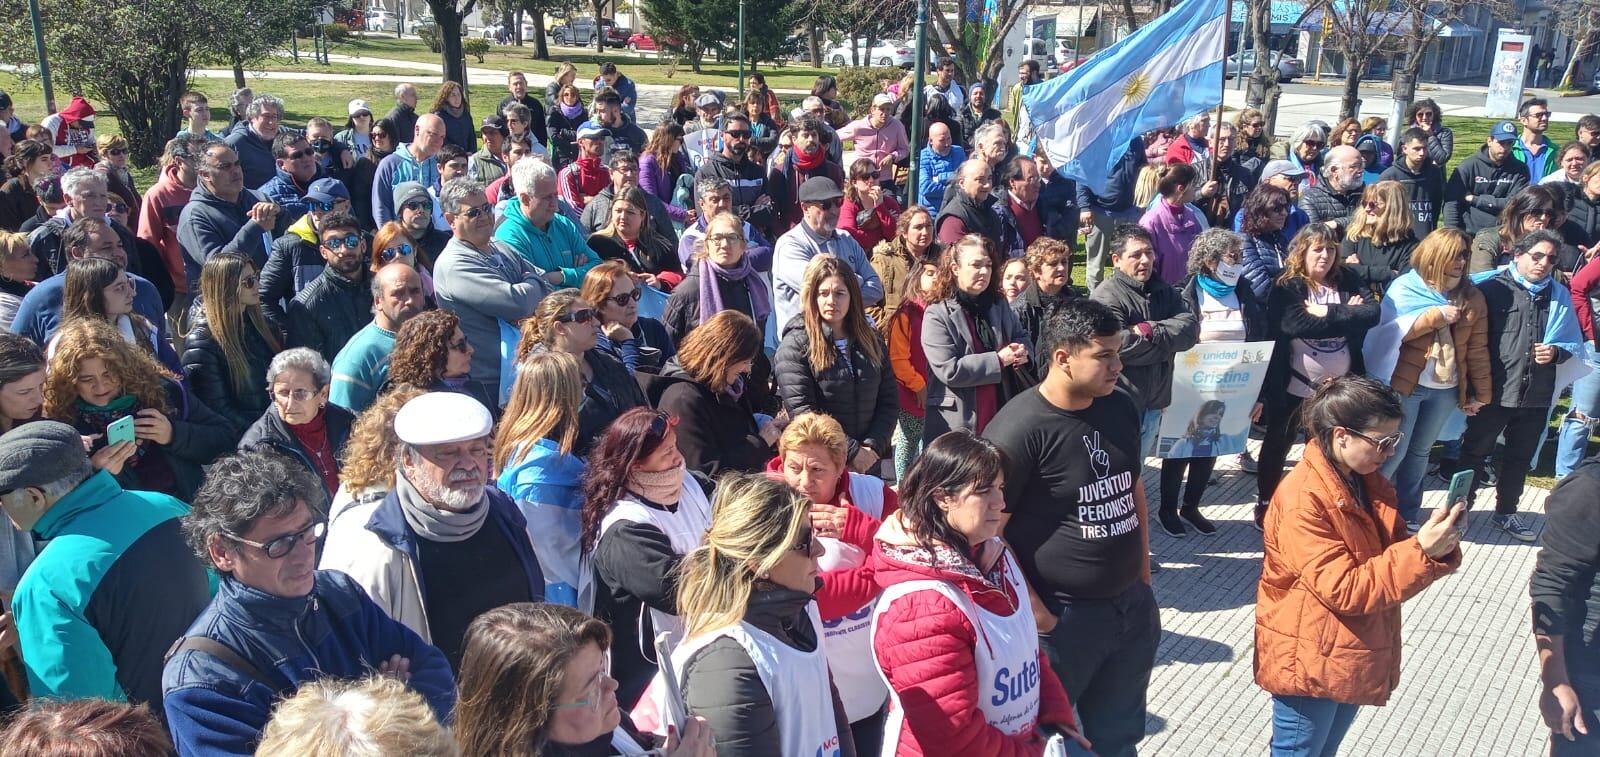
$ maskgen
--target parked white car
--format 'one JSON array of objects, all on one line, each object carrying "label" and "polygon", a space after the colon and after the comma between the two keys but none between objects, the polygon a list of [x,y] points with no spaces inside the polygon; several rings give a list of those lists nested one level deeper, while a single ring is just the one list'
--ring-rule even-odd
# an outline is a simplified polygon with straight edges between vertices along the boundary
[{"label": "parked white car", "polygon": [[388,31],[394,31],[397,27],[397,17],[389,11],[376,7],[367,8],[364,16],[366,30],[379,32]]},{"label": "parked white car", "polygon": [[865,47],[864,41],[857,41],[854,45],[858,53],[853,58],[850,45],[837,45],[827,50],[823,56],[824,63],[833,66],[844,66],[855,65],[858,60],[860,65],[887,67],[894,66],[908,68],[914,65],[914,48],[903,41],[885,40],[879,42],[869,53]]}]

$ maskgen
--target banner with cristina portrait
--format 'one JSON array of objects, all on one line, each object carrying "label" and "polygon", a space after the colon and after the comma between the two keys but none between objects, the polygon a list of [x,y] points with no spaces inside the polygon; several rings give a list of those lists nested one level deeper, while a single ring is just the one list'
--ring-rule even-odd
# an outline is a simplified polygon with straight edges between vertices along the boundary
[{"label": "banner with cristina portrait", "polygon": [[1159,430],[1158,455],[1164,458],[1205,457],[1240,453],[1244,450],[1250,427],[1252,410],[1261,391],[1274,346],[1271,341],[1202,343],[1175,356],[1172,401],[1163,414]]}]

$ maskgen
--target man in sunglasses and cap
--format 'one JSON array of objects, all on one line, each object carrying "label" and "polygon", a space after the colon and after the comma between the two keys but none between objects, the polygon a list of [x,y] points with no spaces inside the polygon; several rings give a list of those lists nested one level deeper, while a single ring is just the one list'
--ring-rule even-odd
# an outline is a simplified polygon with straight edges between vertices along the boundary
[{"label": "man in sunglasses and cap", "polygon": [[307,190],[304,199],[306,213],[274,241],[271,254],[260,272],[260,293],[264,312],[270,321],[281,329],[287,329],[287,310],[290,302],[324,271],[326,263],[321,253],[320,229],[325,218],[338,214],[350,214],[352,210],[351,196],[345,185],[336,179],[322,178],[313,182]]},{"label": "man in sunglasses and cap", "polygon": [[381,501],[354,505],[340,512],[332,524],[320,567],[349,575],[386,612],[442,651],[454,670],[459,667],[467,625],[481,613],[511,603],[544,601],[546,584],[523,514],[509,497],[492,485],[491,456],[493,421],[488,409],[471,396],[456,392],[432,392],[410,399],[397,413],[392,424],[399,443],[393,490]]},{"label": "man in sunglasses and cap", "polygon": [[[273,452],[259,451],[227,456],[213,464],[183,524],[191,549],[207,560],[221,577],[217,596],[181,637],[168,634],[166,644],[177,638],[161,678],[168,726],[179,755],[251,754],[278,698],[292,696],[301,685],[323,678],[351,679],[377,674],[394,676],[422,696],[441,722],[447,722],[455,702],[454,678],[441,652],[390,617],[350,577],[336,571],[316,570],[317,544],[327,532],[323,486],[306,467]],[[143,579],[165,589],[166,578],[157,581]]]},{"label": "man in sunglasses and cap", "polygon": [[833,254],[849,266],[858,276],[864,306],[878,305],[885,298],[882,282],[860,245],[847,233],[837,229],[843,195],[836,183],[827,177],[815,176],[804,180],[796,194],[801,210],[801,221],[778,239],[774,247],[773,286],[775,294],[774,313],[780,328],[801,311],[800,295],[806,269],[811,259],[820,254]]},{"label": "man in sunglasses and cap", "polygon": [[289,304],[287,314],[288,347],[308,347],[317,351],[330,362],[354,335],[371,320],[371,302],[369,264],[367,241],[354,217],[348,214],[330,214],[322,219],[317,233],[322,257],[327,266]]},{"label": "man in sunglasses and cap", "polygon": [[297,133],[280,133],[273,140],[271,149],[276,166],[275,175],[256,190],[281,207],[273,233],[274,237],[280,236],[307,212],[306,194],[312,182],[328,175],[321,167],[315,152],[304,135]]},{"label": "man in sunglasses and cap", "polygon": [[54,421],[37,421],[0,436],[0,507],[18,531],[31,532],[45,543],[18,584],[11,604],[32,696],[65,699],[96,698],[149,704],[159,717],[161,709],[161,671],[166,648],[206,606],[213,591],[204,567],[185,546],[180,519],[188,509],[182,502],[161,493],[123,490],[111,472],[134,453],[133,443],[113,445],[92,464],[76,429]]}]

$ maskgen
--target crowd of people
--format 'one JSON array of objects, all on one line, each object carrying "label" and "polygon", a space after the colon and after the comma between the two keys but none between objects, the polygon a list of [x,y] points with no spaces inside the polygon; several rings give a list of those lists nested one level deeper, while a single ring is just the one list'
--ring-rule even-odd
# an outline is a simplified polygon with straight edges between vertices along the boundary
[{"label": "crowd of people", "polygon": [[[5,753],[346,755],[1133,755],[1146,730],[1148,687],[1161,634],[1149,538],[1216,535],[1202,505],[1217,459],[1215,436],[1197,432],[1155,458],[1179,354],[1203,343],[1272,342],[1265,389],[1248,409],[1262,442],[1238,461],[1255,476],[1264,555],[1257,597],[1255,680],[1271,697],[1273,755],[1333,755],[1360,708],[1383,705],[1399,681],[1401,604],[1458,566],[1476,490],[1493,486],[1495,510],[1475,522],[1526,542],[1537,536],[1517,506],[1557,402],[1567,390],[1547,534],[1531,586],[1546,713],[1556,754],[1592,754],[1600,745],[1600,650],[1585,601],[1600,574],[1599,466],[1585,451],[1600,405],[1600,117],[1585,116],[1566,145],[1552,140],[1548,103],[1529,99],[1481,145],[1457,145],[1434,102],[1418,102],[1391,150],[1384,119],[1306,122],[1281,142],[1254,108],[1217,121],[1209,113],[1134,138],[1101,192],[1062,176],[1033,144],[1017,98],[1041,73],[1025,62],[1002,114],[993,85],[960,86],[947,59],[927,85],[922,134],[909,134],[911,80],[893,83],[852,116],[829,75],[791,112],[755,73],[743,98],[686,85],[657,124],[644,126],[634,84],[608,63],[587,83],[566,63],[541,97],[514,71],[498,111],[478,121],[452,82],[420,113],[418,88],[401,84],[386,116],[352,100],[345,119],[286,124],[282,99],[239,89],[219,130],[203,93],[182,97],[185,128],[166,144],[156,185],[136,187],[121,136],[95,133],[87,100],[29,127],[0,92],[7,179],[0,198],[0,552],[1,633],[0,704],[14,714],[0,741]],[[1466,499],[1423,512],[1428,477],[1471,471]]]}]

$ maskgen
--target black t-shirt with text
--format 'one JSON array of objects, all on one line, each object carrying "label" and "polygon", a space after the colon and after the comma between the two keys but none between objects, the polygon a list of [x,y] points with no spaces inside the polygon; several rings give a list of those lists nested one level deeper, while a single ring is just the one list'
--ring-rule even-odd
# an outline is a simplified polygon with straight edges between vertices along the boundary
[{"label": "black t-shirt with text", "polygon": [[1006,510],[1012,515],[1003,535],[1017,554],[1026,577],[1045,605],[1056,614],[1070,600],[1115,597],[1141,578],[1146,556],[1141,522],[1133,498],[1140,474],[1140,415],[1130,397],[1120,389],[1079,411],[1066,411],[1049,403],[1036,387],[1005,404],[983,434],[1005,452],[1007,463],[1004,485]]}]

